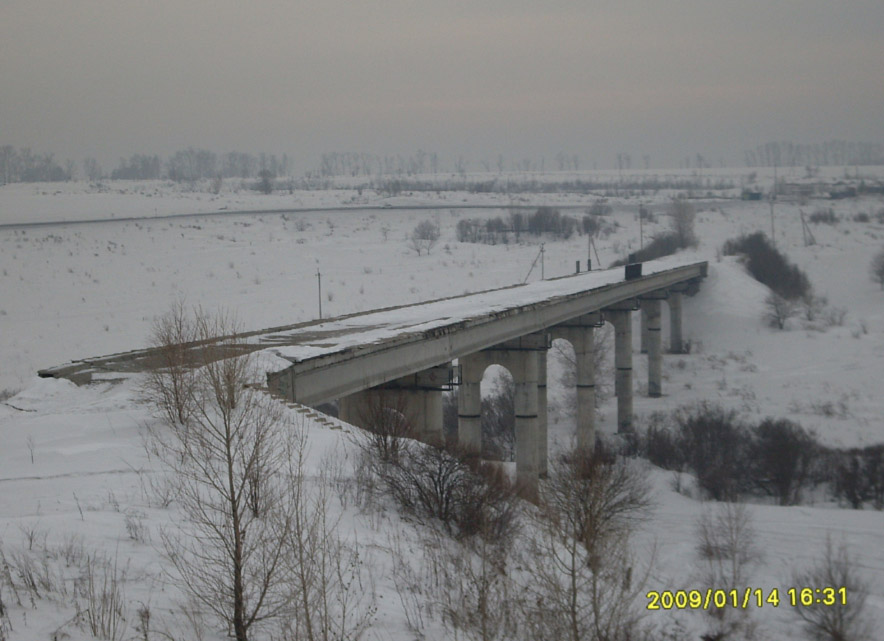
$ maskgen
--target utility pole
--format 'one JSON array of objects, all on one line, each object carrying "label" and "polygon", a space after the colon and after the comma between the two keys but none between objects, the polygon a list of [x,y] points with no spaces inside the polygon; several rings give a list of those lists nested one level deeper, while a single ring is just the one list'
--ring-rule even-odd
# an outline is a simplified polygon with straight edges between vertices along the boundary
[{"label": "utility pole", "polygon": [[540,253],[541,257],[541,280],[545,280],[545,274],[544,253],[545,255],[544,243],[541,243]]},{"label": "utility pole", "polygon": [[322,319],[322,314],[321,291],[321,275],[318,269],[317,271],[318,287],[318,293],[319,315],[319,319]]}]

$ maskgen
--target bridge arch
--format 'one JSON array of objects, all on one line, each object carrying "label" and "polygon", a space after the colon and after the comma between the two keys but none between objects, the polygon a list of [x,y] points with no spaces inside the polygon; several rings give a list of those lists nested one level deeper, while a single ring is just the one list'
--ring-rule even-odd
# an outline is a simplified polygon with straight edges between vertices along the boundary
[{"label": "bridge arch", "polygon": [[490,363],[484,370],[480,384],[480,414],[481,452],[484,459],[508,462],[514,461],[515,439],[515,381],[512,373],[504,364]]},{"label": "bridge arch", "polygon": [[485,372],[490,365],[500,365],[512,374],[514,385],[514,455],[516,466],[516,481],[528,495],[536,494],[538,477],[541,472],[539,465],[541,455],[545,457],[545,448],[539,453],[540,444],[545,445],[545,429],[542,435],[539,429],[538,387],[542,361],[543,384],[545,385],[545,357],[549,344],[549,334],[542,332],[521,337],[459,358],[460,382],[458,393],[458,442],[461,447],[478,453],[482,451],[481,406],[481,382]]}]

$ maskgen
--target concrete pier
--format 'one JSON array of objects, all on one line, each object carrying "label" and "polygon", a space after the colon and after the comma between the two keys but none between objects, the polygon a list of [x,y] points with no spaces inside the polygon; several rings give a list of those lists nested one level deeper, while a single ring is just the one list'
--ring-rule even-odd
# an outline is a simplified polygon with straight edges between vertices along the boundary
[{"label": "concrete pier", "polygon": [[682,333],[682,294],[680,291],[670,290],[668,299],[670,326],[670,352],[677,354],[684,353],[684,347]]},{"label": "concrete pier", "polygon": [[486,360],[481,353],[477,352],[458,359],[460,367],[460,384],[458,390],[458,445],[469,452],[480,453],[482,444],[481,435],[481,402],[480,385],[486,366]]},{"label": "concrete pier", "polygon": [[606,308],[604,312],[605,318],[611,321],[615,329],[615,391],[618,407],[617,418],[618,433],[631,431],[633,426],[633,384],[632,361],[632,323],[631,318],[632,308]]},{"label": "concrete pier", "polygon": [[662,354],[661,331],[661,299],[647,299],[642,301],[642,306],[647,316],[648,329],[648,396],[653,397],[660,397],[662,393]]},{"label": "concrete pier", "polygon": [[576,445],[584,450],[594,447],[595,441],[595,380],[594,345],[594,330],[602,324],[602,315],[594,312],[550,328],[551,337],[567,340],[574,348],[576,365],[576,396],[577,400],[576,417]]}]

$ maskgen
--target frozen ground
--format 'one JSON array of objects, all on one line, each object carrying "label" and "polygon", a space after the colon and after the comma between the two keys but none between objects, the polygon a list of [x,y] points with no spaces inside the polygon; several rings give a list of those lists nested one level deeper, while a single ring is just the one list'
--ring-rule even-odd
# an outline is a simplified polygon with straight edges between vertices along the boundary
[{"label": "frozen ground", "polygon": [[[504,210],[446,210],[391,210],[218,216],[0,228],[0,390],[22,391],[0,406],[0,541],[7,553],[42,535],[59,548],[76,536],[89,548],[130,560],[127,596],[133,607],[150,602],[158,617],[177,622],[176,595],[162,577],[155,545],[158,527],[174,519],[174,510],[152,506],[144,487],[151,470],[139,437],[149,414],[134,399],[132,384],[78,388],[67,382],[35,379],[38,368],[143,346],[151,323],[177,296],[208,309],[234,309],[245,328],[259,329],[318,317],[317,271],[321,272],[323,317],[504,286],[523,281],[538,253],[538,242],[492,246],[457,243],[453,229],[460,218],[505,215]],[[814,430],[827,444],[849,446],[884,442],[884,406],[880,382],[884,369],[884,292],[866,274],[870,259],[884,244],[884,226],[874,220],[884,201],[868,199],[778,203],[774,211],[777,243],[809,276],[817,292],[846,312],[842,324],[819,331],[793,319],[787,332],[769,329],[761,319],[766,291],[732,259],[717,255],[723,241],[740,233],[770,229],[769,205],[735,200],[698,201],[696,258],[710,261],[710,274],[698,295],[685,303],[685,334],[692,342],[691,354],[664,358],[664,398],[646,398],[644,358],[635,354],[638,418],[704,398],[734,407],[750,416],[787,416]],[[305,206],[384,202],[378,196],[346,190],[268,196],[180,192],[167,186],[107,183],[110,193],[99,193],[85,185],[0,186],[0,223],[143,216],[239,209]],[[825,503],[797,508],[751,505],[762,561],[746,579],[753,588],[786,587],[792,571],[818,556],[827,534],[847,543],[874,585],[868,605],[884,622],[884,513],[848,510]],[[695,520],[709,505],[673,492],[671,473],[654,472],[659,504],[647,536],[656,539],[658,564],[649,589],[686,588],[699,572],[693,534]],[[378,556],[376,581],[384,605],[377,615],[377,638],[409,639],[399,601],[384,570],[389,565],[388,527],[417,536],[390,511],[380,521],[349,511],[344,522]],[[637,205],[643,202],[663,211],[667,195],[609,199],[618,227],[597,243],[604,265],[638,247]],[[73,614],[61,603],[48,599],[10,611],[11,639],[44,639]],[[588,255],[585,236],[545,243],[546,277],[570,273]],[[750,613],[771,639],[804,639],[785,608]],[[558,383],[562,365],[553,362],[550,373],[553,438],[565,441],[574,421],[558,408],[565,393]],[[405,240],[417,221],[436,220],[443,234],[430,255],[417,256]],[[817,244],[805,248],[798,213],[832,206],[841,220],[835,225],[812,225]],[[315,452],[346,450],[346,434],[316,425],[309,428]],[[397,204],[422,204],[428,200],[490,204],[489,197],[439,195],[401,196]],[[590,196],[526,197],[529,202],[591,203]],[[616,410],[610,401],[601,408],[601,429],[613,432]],[[643,229],[646,238],[667,225],[663,216]],[[137,539],[131,529],[140,522],[149,533]],[[853,221],[860,211],[871,214],[871,223]],[[539,279],[539,264],[528,279]]]}]

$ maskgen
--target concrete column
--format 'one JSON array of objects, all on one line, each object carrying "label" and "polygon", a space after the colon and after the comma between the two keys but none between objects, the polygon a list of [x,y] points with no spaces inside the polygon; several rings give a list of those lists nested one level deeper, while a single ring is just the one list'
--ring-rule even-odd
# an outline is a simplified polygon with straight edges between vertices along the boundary
[{"label": "concrete column", "polygon": [[640,316],[640,324],[641,328],[640,341],[640,353],[644,354],[648,353],[648,340],[649,336],[648,313],[645,303],[642,301]]},{"label": "concrete column", "polygon": [[[441,392],[416,388],[400,388],[392,387],[378,392],[379,396],[375,399],[375,403],[380,402],[392,410],[401,412],[410,425],[413,438],[426,443],[438,444],[441,440]],[[383,411],[381,408],[373,407],[374,412]],[[435,397],[439,397],[439,403],[434,403]]]},{"label": "concrete column", "polygon": [[595,440],[595,377],[593,355],[593,337],[594,331],[592,327],[581,328],[572,341],[575,350],[576,364],[577,426],[577,446],[582,450],[594,448]]},{"label": "concrete column", "polygon": [[346,423],[352,424],[351,415],[352,417],[352,408],[349,396],[345,396],[338,399],[337,403],[338,407],[338,418],[342,421]]},{"label": "concrete column", "polygon": [[536,351],[523,351],[514,353],[512,372],[515,384],[515,458],[517,474],[517,482],[521,490],[530,501],[536,499],[538,491],[538,436],[537,432],[538,416],[538,355]]},{"label": "concrete column", "polygon": [[682,333],[682,292],[671,291],[669,295],[668,301],[670,316],[670,353],[684,353],[684,347]]},{"label": "concrete column", "polygon": [[537,464],[539,476],[546,477],[548,470],[547,460],[548,456],[548,415],[547,382],[547,351],[537,352],[537,395],[538,399],[537,437]]},{"label": "concrete column", "polygon": [[441,447],[444,443],[443,422],[443,399],[441,390],[427,390],[423,392],[424,402],[424,424],[422,436],[422,440],[427,443]]},{"label": "concrete column", "polygon": [[661,340],[661,300],[643,300],[642,306],[647,315],[648,347],[648,396],[653,397],[660,397],[662,393],[662,363]]},{"label": "concrete column", "polygon": [[458,441],[459,445],[469,451],[477,453],[481,452],[481,400],[480,391],[481,381],[485,368],[485,360],[481,355],[475,354],[462,357],[458,359],[460,366],[460,384],[458,392]]},{"label": "concrete column", "polygon": [[605,310],[605,316],[613,323],[615,330],[615,391],[618,401],[618,432],[631,431],[633,418],[632,348],[632,337],[631,310],[616,309],[618,310]]},{"label": "concrete column", "polygon": [[367,391],[360,391],[338,399],[338,403],[339,419],[345,422],[355,426],[364,428],[365,417],[364,416],[367,410]]},{"label": "concrete column", "polygon": [[420,391],[412,389],[398,389],[392,388],[378,390],[374,399],[373,413],[377,418],[386,417],[389,410],[401,413],[409,425],[411,437],[418,440],[422,439],[423,426],[425,418],[425,413],[423,405],[423,396]]}]

